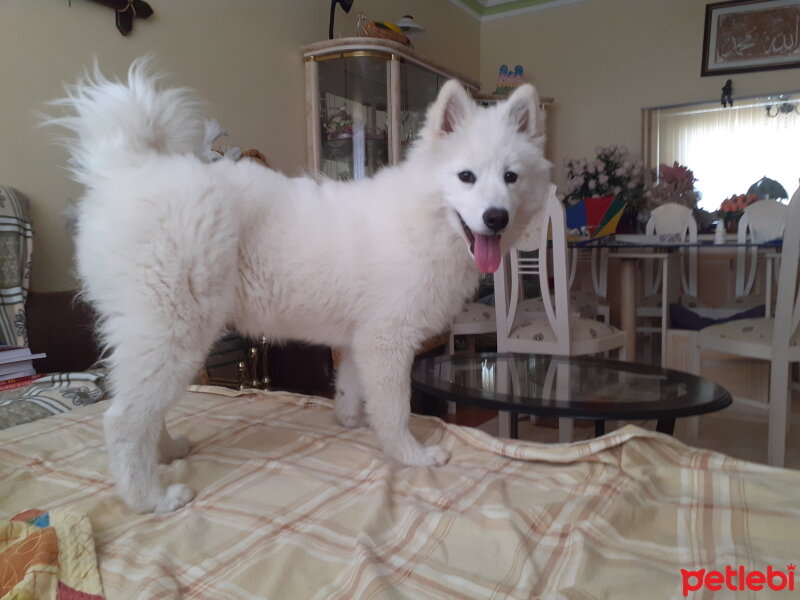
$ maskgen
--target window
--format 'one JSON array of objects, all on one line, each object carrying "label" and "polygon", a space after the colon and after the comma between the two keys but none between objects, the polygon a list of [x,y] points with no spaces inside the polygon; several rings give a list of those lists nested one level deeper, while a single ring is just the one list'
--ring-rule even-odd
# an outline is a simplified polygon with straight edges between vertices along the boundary
[{"label": "window", "polygon": [[718,210],[721,201],[735,194],[744,194],[751,185],[765,176],[780,182],[790,196],[797,187],[800,171],[800,93],[789,93],[768,97],[735,100],[734,107],[722,107],[719,102],[645,109],[645,161],[653,168],[662,163],[672,165],[675,161],[692,169],[697,180],[695,187],[702,194],[698,206],[708,211]]}]

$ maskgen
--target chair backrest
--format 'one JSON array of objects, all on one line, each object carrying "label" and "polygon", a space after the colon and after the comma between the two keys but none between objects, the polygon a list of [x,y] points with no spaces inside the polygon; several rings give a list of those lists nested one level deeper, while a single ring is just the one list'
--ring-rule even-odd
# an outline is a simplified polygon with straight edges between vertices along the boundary
[{"label": "chair backrest", "polygon": [[551,184],[548,189],[548,193],[542,213],[540,240],[538,246],[538,256],[523,256],[522,252],[527,249],[516,245],[503,257],[500,268],[495,272],[495,304],[497,323],[498,351],[505,351],[504,342],[508,340],[517,316],[516,307],[523,298],[523,276],[538,276],[543,305],[546,317],[557,341],[542,351],[552,354],[569,354],[570,335],[569,324],[570,310],[568,288],[566,231],[564,207],[555,195],[556,187]]},{"label": "chair backrest", "polygon": [[[691,208],[675,203],[666,203],[653,210],[646,226],[646,234],[660,236],[676,236],[681,242],[697,242],[697,225]],[[681,248],[680,252],[681,260],[681,275],[682,291],[686,294],[697,296],[697,247]],[[644,293],[646,297],[659,291],[660,287],[662,262],[658,261],[658,272],[654,274],[652,261],[645,261]]]},{"label": "chair backrest", "polygon": [[598,296],[605,299],[607,295],[608,261],[608,248],[592,248],[589,254],[585,248],[573,247],[568,250],[568,264],[567,268],[568,276],[568,289],[572,291],[578,270],[578,266],[582,263],[587,266],[590,270],[594,292]]},{"label": "chair backrest", "polygon": [[3,248],[2,259],[0,263],[0,344],[28,346],[28,339],[26,316],[26,302],[30,283],[33,237],[29,200],[19,191],[7,186],[0,186],[0,236]]},{"label": "chair backrest", "polygon": [[797,289],[798,273],[798,263],[800,259],[800,186],[792,196],[786,214],[779,274],[772,347],[774,353],[785,352],[788,348],[790,340],[796,331],[800,322],[800,294]]},{"label": "chair backrest", "polygon": [[[749,239],[752,243],[761,243],[781,238],[783,235],[788,206],[775,200],[765,199],[754,203],[746,207],[738,225],[737,240],[741,245]],[[756,247],[738,247],[737,252],[735,293],[737,298],[751,294],[757,270],[758,251]]]}]

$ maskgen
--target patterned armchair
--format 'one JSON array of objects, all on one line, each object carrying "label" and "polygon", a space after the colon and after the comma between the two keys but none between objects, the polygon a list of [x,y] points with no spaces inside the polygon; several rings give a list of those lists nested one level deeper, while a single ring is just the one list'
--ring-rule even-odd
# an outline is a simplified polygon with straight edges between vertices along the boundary
[{"label": "patterned armchair", "polygon": [[0,429],[71,410],[75,407],[93,403],[105,398],[104,373],[101,369],[84,370],[95,361],[96,351],[91,336],[89,308],[74,301],[73,292],[49,292],[29,294],[32,259],[33,235],[29,200],[19,191],[7,186],[0,186],[0,344],[30,346],[34,351],[47,353],[47,357],[34,364],[39,372],[50,374],[25,387],[0,391]]},{"label": "patterned armchair", "polygon": [[33,243],[33,234],[29,200],[16,189],[6,186],[0,186],[0,344],[28,346],[28,337],[25,307],[30,283]]}]

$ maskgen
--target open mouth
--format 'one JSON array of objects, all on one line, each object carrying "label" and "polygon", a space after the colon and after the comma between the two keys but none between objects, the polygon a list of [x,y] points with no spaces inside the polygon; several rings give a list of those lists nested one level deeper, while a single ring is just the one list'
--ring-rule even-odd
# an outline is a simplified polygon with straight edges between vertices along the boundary
[{"label": "open mouth", "polygon": [[489,274],[495,272],[499,267],[501,259],[500,244],[501,237],[499,234],[493,235],[487,235],[476,233],[472,231],[458,212],[456,211],[466,237],[470,251],[473,256],[477,267],[481,272]]},{"label": "open mouth", "polygon": [[475,237],[471,229],[467,225],[461,216],[458,212],[456,212],[461,224],[467,239],[469,246],[470,251],[474,256],[474,251]]}]

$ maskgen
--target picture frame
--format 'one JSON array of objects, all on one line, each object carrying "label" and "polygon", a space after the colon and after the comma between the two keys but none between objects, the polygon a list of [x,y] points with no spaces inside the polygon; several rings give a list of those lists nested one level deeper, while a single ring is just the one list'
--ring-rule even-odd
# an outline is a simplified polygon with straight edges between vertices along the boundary
[{"label": "picture frame", "polygon": [[725,75],[735,73],[800,67],[800,0],[730,0],[721,2],[710,3],[706,5],[701,76]]}]

